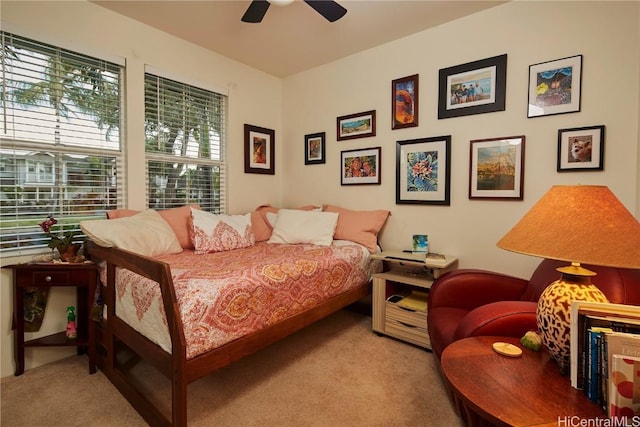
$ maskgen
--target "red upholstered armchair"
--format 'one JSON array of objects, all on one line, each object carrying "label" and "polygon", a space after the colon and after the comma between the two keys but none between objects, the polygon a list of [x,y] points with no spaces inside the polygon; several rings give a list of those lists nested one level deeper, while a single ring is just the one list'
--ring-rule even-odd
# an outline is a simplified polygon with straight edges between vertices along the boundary
[{"label": "red upholstered armchair", "polygon": [[[536,330],[536,312],[537,302],[545,287],[560,277],[557,267],[566,266],[568,262],[549,260],[543,260],[529,280],[483,270],[471,269],[455,270],[444,274],[434,282],[429,293],[427,320],[432,349],[438,361],[445,347],[455,341],[466,337],[495,335],[499,336],[522,337],[528,330]],[[592,283],[602,290],[611,303],[640,305],[640,270],[635,270],[583,265],[598,274],[592,278]]]}]

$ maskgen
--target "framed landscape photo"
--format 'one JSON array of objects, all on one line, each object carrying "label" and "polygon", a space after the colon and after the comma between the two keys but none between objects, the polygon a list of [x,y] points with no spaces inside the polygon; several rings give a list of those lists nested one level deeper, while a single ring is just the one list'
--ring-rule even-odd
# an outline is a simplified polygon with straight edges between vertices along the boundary
[{"label": "framed landscape photo", "polygon": [[499,111],[505,111],[506,81],[507,54],[496,56],[439,70],[439,91],[438,114],[439,119]]},{"label": "framed landscape photo", "polygon": [[582,64],[582,54],[570,57],[537,64],[529,66],[528,113],[528,118],[575,112],[579,112],[581,107],[581,86]]},{"label": "framed landscape photo", "polygon": [[344,140],[376,136],[376,110],[370,111],[337,117],[337,141]]},{"label": "framed landscape photo", "polygon": [[397,141],[396,146],[396,204],[423,204],[450,205],[450,188],[451,162],[450,155],[451,135],[435,137]]},{"label": "framed landscape photo", "polygon": [[418,74],[397,79],[392,81],[392,109],[392,129],[398,129],[418,126],[419,106],[418,100],[419,92],[419,77]]},{"label": "framed landscape photo", "polygon": [[525,136],[513,136],[509,137],[472,140],[470,144],[470,164],[469,199],[490,199],[497,200],[501,199],[522,200],[524,185],[524,158]]},{"label": "framed landscape photo", "polygon": [[244,124],[244,131],[245,153],[245,173],[270,174],[275,175],[275,131],[273,130],[247,124]]},{"label": "framed landscape photo", "polygon": [[354,185],[381,184],[381,146],[367,149],[347,150],[341,152],[341,185]]},{"label": "framed landscape photo", "polygon": [[557,172],[567,172],[592,171],[603,170],[604,160],[604,151],[605,129],[605,125],[597,125],[599,126],[584,127],[568,129],[559,129],[558,136]]},{"label": "framed landscape photo", "polygon": [[325,145],[326,141],[326,137],[325,132],[316,133],[305,135],[305,165],[316,164],[322,164],[326,163],[325,154],[326,150]]}]

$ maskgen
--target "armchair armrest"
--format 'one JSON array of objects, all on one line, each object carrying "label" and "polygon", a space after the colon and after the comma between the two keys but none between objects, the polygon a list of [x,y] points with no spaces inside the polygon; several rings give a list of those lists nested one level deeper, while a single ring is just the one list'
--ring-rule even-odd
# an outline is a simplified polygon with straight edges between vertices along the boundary
[{"label": "armchair armrest", "polygon": [[514,301],[520,300],[528,284],[527,280],[503,274],[477,269],[461,269],[445,273],[432,284],[429,294],[429,309],[437,307],[454,307],[472,310],[477,307],[494,302],[507,300]]},{"label": "armchair armrest", "polygon": [[520,338],[528,331],[537,329],[536,313],[537,303],[528,301],[500,301],[479,307],[469,312],[461,321],[458,325],[454,333],[454,340],[475,336],[503,336]]}]

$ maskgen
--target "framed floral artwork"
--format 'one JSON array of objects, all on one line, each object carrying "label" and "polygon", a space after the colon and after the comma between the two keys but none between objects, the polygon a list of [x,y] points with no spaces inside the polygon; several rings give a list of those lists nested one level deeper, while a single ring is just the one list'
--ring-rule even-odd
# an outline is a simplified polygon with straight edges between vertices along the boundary
[{"label": "framed floral artwork", "polygon": [[305,143],[305,165],[318,164],[323,164],[327,162],[325,156],[326,150],[325,146],[326,142],[326,136],[325,132],[316,133],[305,135],[304,141]]},{"label": "framed floral artwork", "polygon": [[559,129],[558,136],[557,171],[562,172],[596,171],[603,170],[604,160],[604,149],[605,129],[604,125],[566,129]]},{"label": "framed floral artwork", "polygon": [[275,175],[275,131],[273,130],[247,124],[244,124],[244,131],[245,155],[245,173],[270,174]]},{"label": "framed floral artwork", "polygon": [[367,149],[346,150],[341,152],[341,185],[354,185],[377,184],[381,184],[381,146]]},{"label": "framed floral artwork", "polygon": [[451,135],[435,137],[397,141],[396,146],[396,204],[425,204],[450,205],[450,188],[451,162],[450,155]]},{"label": "framed floral artwork", "polygon": [[507,137],[472,140],[470,144],[470,166],[469,199],[496,199],[523,200],[524,178],[524,156],[525,136],[512,136]]},{"label": "framed floral artwork", "polygon": [[376,111],[374,110],[365,112],[337,117],[337,141],[352,139],[370,137],[376,135]]},{"label": "framed floral artwork", "polygon": [[418,74],[397,79],[392,81],[392,109],[392,129],[398,129],[418,126],[419,108],[418,98],[419,94],[419,77]]},{"label": "framed floral artwork", "polygon": [[439,88],[438,119],[442,119],[505,110],[506,82],[507,54],[496,56],[439,70]]},{"label": "framed floral artwork", "polygon": [[528,113],[528,118],[575,112],[579,112],[581,107],[581,86],[582,64],[582,55],[574,56],[532,65],[529,68]]}]

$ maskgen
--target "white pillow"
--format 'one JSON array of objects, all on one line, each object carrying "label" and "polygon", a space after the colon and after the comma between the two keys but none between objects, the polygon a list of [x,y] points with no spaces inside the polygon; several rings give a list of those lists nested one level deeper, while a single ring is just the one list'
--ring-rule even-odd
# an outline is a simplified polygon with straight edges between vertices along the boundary
[{"label": "white pillow", "polygon": [[166,254],[182,253],[182,247],[171,227],[158,212],[148,209],[132,216],[115,219],[94,220],[80,221],[80,227],[84,234],[99,246],[108,247],[115,247],[137,253],[146,256],[153,257]]},{"label": "white pillow", "polygon": [[325,246],[331,245],[338,218],[338,213],[332,212],[304,211],[298,210],[280,209],[274,229],[268,243],[284,244],[285,243],[307,243]]},{"label": "white pillow", "polygon": [[243,215],[226,215],[222,214],[218,215],[196,209],[192,209],[192,215],[193,231],[192,240],[196,253],[204,253],[217,252],[236,249],[251,246],[255,244],[255,236],[252,230],[251,215],[250,213]]}]

